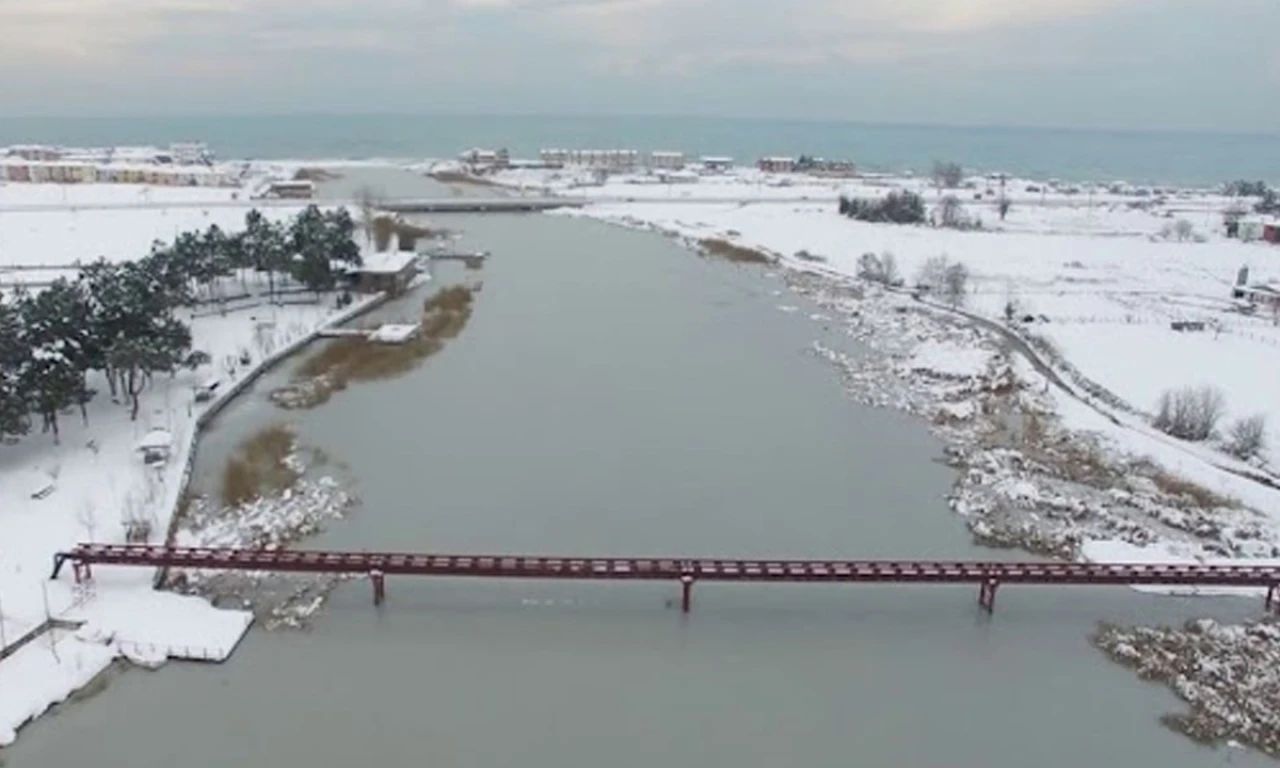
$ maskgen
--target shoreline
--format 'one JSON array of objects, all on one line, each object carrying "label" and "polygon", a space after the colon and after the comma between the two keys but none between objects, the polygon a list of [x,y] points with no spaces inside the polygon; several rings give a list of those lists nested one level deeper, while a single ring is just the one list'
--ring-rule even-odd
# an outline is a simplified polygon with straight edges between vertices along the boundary
[{"label": "shoreline", "polygon": [[[187,451],[187,458],[171,511],[170,521],[164,539],[165,546],[172,546],[186,515],[180,507],[182,497],[187,492],[191,475],[197,456],[200,436],[210,423],[260,378],[303,351],[307,347],[320,338],[323,331],[352,321],[380,307],[392,298],[388,293],[382,292],[370,296],[326,320],[303,337],[292,342],[256,364],[210,402],[195,420]],[[167,568],[159,568],[153,580],[156,589],[162,589],[169,573]]]},{"label": "shoreline", "polygon": [[[974,541],[984,546],[1097,562],[1238,560],[1265,557],[1280,564],[1280,527],[1237,507],[1199,509],[1155,462],[1130,455],[1112,445],[1116,434],[1134,430],[1131,409],[1120,414],[1091,392],[1081,396],[1071,372],[1042,357],[1027,340],[984,317],[913,298],[908,292],[875,285],[801,258],[783,256],[757,241],[734,241],[777,258],[763,269],[779,273],[787,289],[815,301],[825,314],[812,319],[845,324],[847,333],[869,347],[873,360],[855,360],[815,342],[812,352],[837,368],[852,399],[865,405],[893,408],[923,420],[943,445],[947,461],[958,473],[948,503],[965,522]],[[1217,678],[1191,685],[1175,670],[1159,666],[1155,654],[1160,644],[1178,643],[1186,664],[1248,664],[1240,638],[1280,639],[1278,619],[1265,617],[1247,626],[1190,621],[1188,629],[1099,626],[1094,645],[1109,658],[1166,683],[1192,714],[1162,717],[1163,724],[1194,739],[1216,743],[1236,739],[1274,756],[1280,740],[1280,697],[1256,707],[1271,724],[1241,726],[1229,702],[1244,692]],[[560,215],[597,219],[615,226],[650,231],[678,240],[692,255],[700,254],[702,238],[718,235],[701,229],[671,228],[637,218],[594,215],[590,207]],[[1270,472],[1218,466],[1211,456],[1203,461],[1270,492],[1275,488]],[[1212,590],[1188,588],[1134,590],[1159,594],[1223,594],[1260,601],[1265,590]],[[1280,673],[1260,673],[1249,683],[1280,690]],[[989,354],[976,365],[950,359],[984,347]],[[1093,415],[1095,429],[1111,428],[1110,434],[1081,429],[1081,407]],[[922,354],[922,349],[944,348],[943,355]],[[1117,513],[1127,504],[1133,512]]]},{"label": "shoreline", "polygon": [[[1040,376],[1066,376],[1053,383],[1065,394],[1120,431],[1128,428],[1106,403],[1073,391],[1071,373],[1041,356],[1028,340],[998,329],[990,319],[918,301],[839,272],[730,236],[729,242],[765,250],[778,258],[768,269],[778,271],[788,289],[816,301],[830,319],[873,350],[875,361],[854,361],[817,345],[810,351],[838,369],[851,398],[866,404],[897,409],[927,421],[959,475],[948,502],[980,543],[1060,556],[1104,559],[1133,554],[1139,546],[1176,541],[1185,547],[1157,551],[1156,558],[1204,557],[1213,553],[1203,547],[1205,519],[1128,464],[1117,470],[1116,458],[1078,428],[1079,415],[1066,420],[1063,403],[1036,391]],[[180,507],[205,427],[260,377],[304,349],[326,328],[345,323],[389,300],[381,294],[323,321],[308,333],[243,372],[196,416],[189,434],[183,435],[185,456],[179,482],[166,490],[165,506],[170,512],[164,541],[172,545],[186,516]],[[700,238],[681,228],[664,229],[654,223],[617,221],[597,214],[595,202],[583,211],[567,213],[676,237],[695,252]],[[1079,533],[1080,523],[1096,524],[1104,539],[1128,543],[1135,548],[1089,552]],[[1085,462],[1087,472],[1111,472],[1115,483],[1084,493],[1098,478],[1071,474],[1080,468],[1055,467],[1052,462]],[[1208,540],[1224,549],[1217,554],[1240,556],[1231,549],[1239,543],[1220,531]],[[1128,518],[1110,515],[1111,506],[1131,504],[1136,512]],[[1037,428],[1049,436],[1030,438],[1029,420],[1050,422]],[[160,568],[151,577],[158,589],[168,574]],[[221,660],[230,654],[248,629],[247,623]],[[119,660],[128,641],[113,639]],[[1255,528],[1256,540],[1266,540],[1273,532]],[[490,183],[483,186],[510,193],[512,187]],[[1014,338],[1026,349],[1005,349]],[[1207,512],[1228,516],[1237,512],[1214,509]],[[1150,537],[1156,526],[1166,538]],[[242,201],[246,210],[262,201]],[[968,355],[976,346],[982,354]]]}]

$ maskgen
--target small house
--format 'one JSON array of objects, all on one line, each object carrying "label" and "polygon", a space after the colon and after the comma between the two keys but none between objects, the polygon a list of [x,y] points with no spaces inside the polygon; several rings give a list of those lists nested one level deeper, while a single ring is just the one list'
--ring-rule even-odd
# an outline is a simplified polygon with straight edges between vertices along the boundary
[{"label": "small house", "polygon": [[650,153],[649,162],[649,166],[654,169],[674,171],[682,169],[685,164],[685,156],[683,152],[677,151],[654,151]]},{"label": "small house", "polygon": [[1266,242],[1273,244],[1280,244],[1280,223],[1272,222],[1263,224],[1262,229],[1261,239]]},{"label": "small house", "polygon": [[758,169],[765,172],[776,173],[790,173],[796,170],[796,159],[791,157],[763,157],[757,163]]},{"label": "small house", "polygon": [[703,156],[700,161],[703,169],[709,172],[723,172],[731,170],[735,164],[731,157],[723,156]]},{"label": "small house", "polygon": [[1237,232],[1237,238],[1243,242],[1252,242],[1263,239],[1265,226],[1261,220],[1250,218],[1243,218],[1238,221]]},{"label": "small house", "polygon": [[144,435],[137,445],[138,452],[142,455],[144,462],[148,465],[164,465],[169,459],[172,448],[172,434],[166,430],[157,428],[150,431]]},{"label": "small house", "polygon": [[392,250],[365,254],[363,264],[350,270],[349,274],[354,280],[358,291],[369,293],[385,292],[393,295],[398,295],[404,292],[418,272],[418,253],[410,251]]},{"label": "small house", "polygon": [[271,182],[265,191],[263,196],[285,199],[309,199],[315,196],[316,186],[311,180],[284,180]]},{"label": "small house", "polygon": [[1280,311],[1280,284],[1254,284],[1236,289],[1241,297],[1251,305],[1265,307],[1275,311]]}]

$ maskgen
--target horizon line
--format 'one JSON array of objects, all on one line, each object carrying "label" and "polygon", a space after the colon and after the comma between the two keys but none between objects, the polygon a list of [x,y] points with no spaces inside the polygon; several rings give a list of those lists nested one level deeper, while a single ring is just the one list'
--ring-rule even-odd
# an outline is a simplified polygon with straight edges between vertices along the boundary
[{"label": "horizon line", "polygon": [[597,113],[562,111],[537,112],[531,111],[490,112],[486,111],[416,111],[394,110],[344,111],[314,109],[279,111],[140,113],[120,114],[0,114],[0,123],[37,120],[117,121],[288,118],[316,117],[343,118],[397,117],[404,118],[526,118],[598,120],[661,119],[775,123],[844,125],[879,128],[987,130],[1021,130],[1054,133],[1205,135],[1267,138],[1280,138],[1280,131],[1155,126],[1137,127],[1084,125],[1076,126],[1005,123],[957,123],[798,116],[734,115],[687,113]]}]

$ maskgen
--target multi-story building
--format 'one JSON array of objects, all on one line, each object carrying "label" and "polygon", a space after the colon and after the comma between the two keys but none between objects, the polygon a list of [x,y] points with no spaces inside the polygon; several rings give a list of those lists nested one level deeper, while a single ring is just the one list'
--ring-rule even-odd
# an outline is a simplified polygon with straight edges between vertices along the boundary
[{"label": "multi-story building", "polygon": [[685,167],[686,161],[684,153],[677,151],[652,151],[649,157],[649,167],[653,169],[662,170],[679,170]]}]

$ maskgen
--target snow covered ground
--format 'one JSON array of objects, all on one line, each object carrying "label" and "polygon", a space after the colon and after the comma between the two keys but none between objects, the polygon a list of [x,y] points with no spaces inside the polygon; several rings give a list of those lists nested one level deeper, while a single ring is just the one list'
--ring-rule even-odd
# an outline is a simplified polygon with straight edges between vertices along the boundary
[{"label": "snow covered ground", "polygon": [[[896,374],[916,378],[916,391],[897,391],[882,373],[840,362],[863,400],[917,411],[938,424],[969,420],[979,404],[977,391],[1008,370],[1028,392],[1019,408],[1043,409],[1059,429],[1084,435],[1124,473],[1135,460],[1146,459],[1159,480],[1169,486],[1165,473],[1203,488],[1228,505],[1218,510],[1170,512],[1182,504],[1166,492],[1142,493],[1120,506],[1100,498],[1073,511],[1069,496],[1086,494],[1078,485],[1044,486],[1031,498],[1020,498],[1018,460],[976,452],[970,457],[984,468],[971,483],[961,480],[954,502],[972,515],[971,528],[992,534],[989,540],[1082,558],[1084,542],[1177,543],[1181,557],[1280,557],[1280,491],[1241,475],[1259,471],[1220,452],[1215,445],[1177,441],[1151,429],[1146,418],[1164,390],[1209,383],[1225,392],[1228,420],[1256,413],[1266,414],[1273,453],[1263,457],[1269,467],[1280,454],[1280,400],[1271,393],[1280,376],[1280,330],[1269,316],[1238,313],[1230,291],[1240,266],[1250,267],[1250,283],[1280,279],[1280,248],[1224,238],[1221,212],[1231,201],[1208,191],[1153,190],[1141,196],[1101,190],[1073,192],[1045,190],[1035,182],[1010,180],[1006,187],[1014,206],[1002,222],[993,204],[998,182],[972,178],[972,188],[955,191],[969,213],[983,218],[984,230],[968,231],[862,223],[837,215],[837,195],[868,197],[902,186],[938,199],[928,179],[818,179],[745,170],[703,177],[693,184],[661,184],[636,176],[611,177],[602,186],[582,186],[582,173],[516,168],[493,177],[505,184],[597,199],[584,209],[557,212],[661,231],[691,242],[713,237],[775,254],[784,266],[832,284],[802,289],[849,323],[850,331],[896,360]],[[864,302],[844,300],[839,285],[868,287],[855,279],[861,255],[893,253],[901,276],[911,285],[925,260],[943,255],[970,268],[970,290],[964,309],[1002,325],[1007,304],[1036,319],[1014,332],[1022,340],[1043,336],[1058,355],[1038,354],[1056,369],[1069,388],[1039,391],[1046,379],[989,332],[959,331],[909,297],[875,289]],[[1206,332],[1173,332],[1174,320],[1203,320]],[[1190,223],[1193,235],[1180,241],[1170,233],[1181,218]],[[996,511],[1012,506],[1024,510],[1016,519]]]},{"label": "snow covered ground", "polygon": [[9,208],[52,207],[64,208],[101,205],[159,205],[165,203],[224,202],[247,198],[245,190],[238,187],[213,187],[175,186],[111,183],[60,184],[51,183],[0,182],[0,210]]},{"label": "snow covered ground", "polygon": [[[1163,390],[1210,383],[1226,394],[1227,421],[1259,412],[1268,416],[1270,443],[1280,449],[1280,399],[1273,395],[1273,383],[1280,380],[1280,329],[1271,315],[1248,316],[1235,311],[1230,289],[1240,266],[1249,266],[1251,283],[1280,279],[1280,248],[1225,239],[1217,232],[1220,215],[1206,211],[1187,217],[1206,242],[1168,242],[1153,238],[1171,221],[1159,212],[1135,211],[1124,206],[1066,207],[1015,206],[1004,224],[989,210],[991,231],[971,232],[862,223],[838,216],[832,203],[601,203],[570,214],[659,229],[692,239],[724,238],[776,254],[792,265],[813,270],[814,264],[791,258],[801,250],[823,259],[822,269],[841,275],[856,275],[861,254],[893,253],[901,275],[910,283],[927,258],[943,255],[970,268],[971,286],[967,309],[999,321],[1008,302],[1039,319],[1025,330],[1049,338],[1079,373],[1125,400],[1134,411],[1150,413]],[[1186,333],[1170,330],[1173,320],[1202,320],[1209,324],[1209,331]]]},{"label": "snow covered ground", "polygon": [[[243,229],[245,215],[253,206],[253,202],[243,198],[242,204],[228,204],[230,191],[217,188],[174,188],[100,184],[84,185],[0,184],[0,199],[24,200],[20,193],[29,192],[36,198],[54,196],[49,187],[65,190],[68,196],[81,199],[102,199],[115,202],[128,201],[141,190],[150,190],[152,205],[117,208],[74,208],[75,203],[64,206],[35,209],[7,208],[0,201],[0,285],[7,287],[17,284],[38,285],[69,273],[55,268],[104,258],[110,261],[132,260],[146,254],[155,240],[170,241],[181,232],[206,229],[215,224],[229,233]],[[260,209],[270,220],[285,220],[296,214],[302,206],[271,205]],[[156,203],[183,203],[172,208]],[[192,203],[209,202],[207,209]]]},{"label": "snow covered ground", "polygon": [[[60,440],[37,431],[0,448],[0,627],[8,644],[52,618],[67,623],[38,637],[0,662],[0,745],[12,742],[17,728],[95,677],[117,657],[154,667],[168,658],[225,660],[253,620],[249,612],[216,610],[205,599],[152,590],[152,573],[145,569],[101,569],[86,587],[75,586],[67,572],[57,581],[49,581],[53,553],[83,541],[124,542],[126,520],[141,520],[150,525],[152,542],[163,540],[176,508],[191,454],[199,416],[217,402],[195,403],[195,388],[214,376],[224,393],[268,358],[301,341],[323,324],[339,319],[329,297],[318,303],[304,299],[297,303],[244,302],[224,316],[206,309],[189,316],[195,348],[207,352],[213,361],[200,369],[157,378],[142,395],[137,421],[131,420],[127,402],[113,402],[101,376],[90,376],[89,385],[99,391],[83,421],[77,412],[60,418]],[[146,254],[151,239],[167,239],[182,229],[207,226],[220,211],[149,209],[114,211],[0,212],[0,258],[5,263],[67,263],[74,258],[130,259]],[[139,439],[156,428],[171,435],[171,456],[161,467],[146,466],[138,450]],[[228,229],[243,218],[243,209],[226,209]],[[192,190],[220,195],[223,190]]]}]

